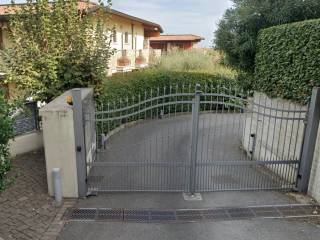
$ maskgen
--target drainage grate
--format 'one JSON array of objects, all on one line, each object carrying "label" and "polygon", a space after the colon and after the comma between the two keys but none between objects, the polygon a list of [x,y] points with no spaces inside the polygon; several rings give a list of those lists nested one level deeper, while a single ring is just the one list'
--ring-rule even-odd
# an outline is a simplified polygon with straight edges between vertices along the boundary
[{"label": "drainage grate", "polygon": [[100,221],[123,221],[123,212],[122,210],[112,209],[98,209],[97,220]]},{"label": "drainage grate", "polygon": [[219,221],[247,219],[250,219],[258,217],[265,218],[276,218],[297,217],[320,216],[320,207],[316,205],[283,205],[281,206],[246,207],[242,208],[223,208],[200,210],[160,210],[118,209],[90,208],[69,209],[66,218],[72,221],[116,221],[133,222],[152,223],[157,222],[161,223],[174,222],[188,222],[211,221]]},{"label": "drainage grate", "polygon": [[85,209],[79,208],[81,209],[74,209],[71,213],[71,214],[70,218],[74,220],[80,220],[78,221],[85,220],[95,220],[96,218],[97,213],[97,209],[89,208],[91,209]]}]

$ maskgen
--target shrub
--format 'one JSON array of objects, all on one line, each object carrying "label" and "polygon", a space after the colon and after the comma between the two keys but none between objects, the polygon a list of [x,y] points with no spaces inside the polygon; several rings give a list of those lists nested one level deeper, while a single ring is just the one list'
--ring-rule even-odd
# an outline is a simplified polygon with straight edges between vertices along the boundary
[{"label": "shrub", "polygon": [[178,50],[174,50],[161,57],[159,64],[157,66],[158,69],[166,71],[193,72],[198,72],[216,74],[223,75],[232,78],[235,76],[235,71],[219,63],[223,60],[223,56],[219,52],[212,50],[207,50],[205,51],[197,49],[193,50],[185,51]]},{"label": "shrub", "polygon": [[258,51],[256,58],[255,81],[255,89],[266,93],[275,97],[281,97],[294,100],[300,102],[305,103],[311,94],[312,88],[320,85],[320,64],[319,60],[320,52],[320,19],[283,25],[262,30],[259,36]]},{"label": "shrub", "polygon": [[184,85],[187,88],[190,84],[193,88],[198,82],[204,89],[206,83],[208,86],[226,83],[229,84],[236,84],[234,78],[223,76],[224,75],[206,73],[194,72],[187,72],[165,71],[157,69],[149,69],[144,71],[130,73],[122,75],[116,75],[111,77],[106,80],[103,86],[103,93],[100,98],[101,101],[106,102],[118,101],[123,98],[128,97],[142,95],[147,91],[148,92],[152,89],[157,89],[158,87],[162,90],[165,86],[168,91],[171,85],[174,87],[179,84],[180,88]]},{"label": "shrub", "polygon": [[[107,75],[108,69],[108,62],[113,51],[110,46],[111,42],[110,34],[111,30],[108,20],[108,11],[102,6],[93,13],[88,15],[89,8],[79,11],[78,6],[78,0],[57,0],[53,1],[45,0],[27,0],[25,5],[21,5],[14,15],[11,15],[9,21],[10,30],[9,34],[10,38],[10,44],[7,49],[0,51],[0,70],[4,71],[9,75],[8,80],[16,84],[19,89],[25,94],[25,98],[32,97],[36,100],[48,102],[66,90],[76,87],[95,87],[95,90],[99,90],[103,80]],[[89,4],[89,0],[84,1]],[[99,4],[103,1],[98,0]],[[107,1],[108,5],[111,1]]]},{"label": "shrub", "polygon": [[232,66],[243,71],[254,73],[255,57],[257,46],[257,39],[259,31],[266,28],[279,25],[312,19],[320,18],[320,0],[254,0],[232,0],[233,6],[227,10],[223,17],[219,22],[217,31],[215,33],[215,47],[220,50],[226,53],[228,63]]},{"label": "shrub", "polygon": [[7,173],[10,169],[11,163],[10,165],[9,153],[8,144],[9,140],[13,137],[12,120],[10,116],[11,110],[11,105],[7,103],[4,92],[0,89],[0,192],[3,190],[6,184],[6,180],[5,178]]}]

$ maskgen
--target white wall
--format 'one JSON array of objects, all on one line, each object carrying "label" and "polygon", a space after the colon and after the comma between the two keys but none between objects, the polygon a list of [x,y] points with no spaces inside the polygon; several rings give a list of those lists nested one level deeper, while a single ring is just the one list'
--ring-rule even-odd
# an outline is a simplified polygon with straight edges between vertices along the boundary
[{"label": "white wall", "polygon": [[[247,114],[247,120],[245,125],[243,142],[244,148],[248,153],[252,146],[252,138],[249,137],[252,133],[256,135],[256,144],[253,158],[266,161],[270,160],[274,161],[281,160],[294,160],[300,158],[300,151],[302,146],[304,126],[303,121],[279,120],[265,116],[254,114]],[[318,131],[318,137],[312,169],[310,178],[309,189],[309,194],[320,202],[320,130]],[[255,93],[253,99],[256,104],[260,103],[262,105],[269,107],[298,111],[307,111],[307,106],[303,106],[283,99],[270,99],[265,94],[259,93]],[[273,110],[249,106],[249,109],[254,109],[254,111],[269,115],[281,117],[286,117],[305,118],[305,113],[284,113]],[[276,169],[272,168],[276,173],[290,181],[294,181],[297,174],[297,169],[292,167],[284,169],[284,167]],[[283,173],[289,170],[289,174],[285,174]]]},{"label": "white wall", "polygon": [[38,150],[42,148],[43,148],[43,139],[42,132],[38,131],[36,132],[29,133],[19,136],[15,137],[14,139],[9,142],[9,149],[11,156],[15,156],[26,153]]},{"label": "white wall", "polygon": [[313,197],[320,203],[320,128],[318,131],[318,135],[316,147],[314,157],[311,173],[309,185],[309,194]]}]

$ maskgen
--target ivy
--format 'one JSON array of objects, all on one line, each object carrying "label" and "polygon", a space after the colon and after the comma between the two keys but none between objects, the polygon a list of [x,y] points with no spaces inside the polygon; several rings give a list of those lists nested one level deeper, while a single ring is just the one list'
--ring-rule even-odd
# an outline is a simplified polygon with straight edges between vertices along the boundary
[{"label": "ivy", "polygon": [[319,59],[320,53],[320,19],[316,20],[311,20],[278,26],[269,28],[261,31],[258,40],[258,51],[256,57],[256,61],[254,89],[264,92],[274,97],[280,97],[293,100],[298,102],[305,103],[308,101],[313,87],[320,86],[320,63]]}]

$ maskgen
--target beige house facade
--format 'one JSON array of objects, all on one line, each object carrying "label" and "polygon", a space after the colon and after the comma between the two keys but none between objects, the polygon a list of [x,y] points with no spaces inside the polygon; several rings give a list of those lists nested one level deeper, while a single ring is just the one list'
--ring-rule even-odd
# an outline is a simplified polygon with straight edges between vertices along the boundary
[{"label": "beige house facade", "polygon": [[[114,50],[114,55],[111,57],[108,72],[111,75],[120,72],[127,72],[148,67],[149,66],[150,44],[150,38],[153,37],[159,36],[163,31],[162,27],[158,24],[112,9],[107,13],[110,14],[109,26],[114,27],[115,30],[112,34],[112,42],[111,46]],[[8,33],[8,19],[10,15],[15,13],[16,9],[12,9],[9,5],[0,5],[0,48],[6,48],[10,46],[10,43]],[[88,10],[89,13],[94,13],[97,6],[92,2],[88,7],[87,3],[79,1],[79,10]]]},{"label": "beige house facade", "polygon": [[149,66],[150,46],[150,38],[158,36],[163,32],[162,27],[158,24],[123,13],[115,10],[111,10],[111,25],[114,26],[115,31],[114,31],[112,39],[112,46],[115,50],[115,53],[112,57],[110,61],[110,70],[109,68],[110,75],[119,72],[127,72],[148,67]]}]

